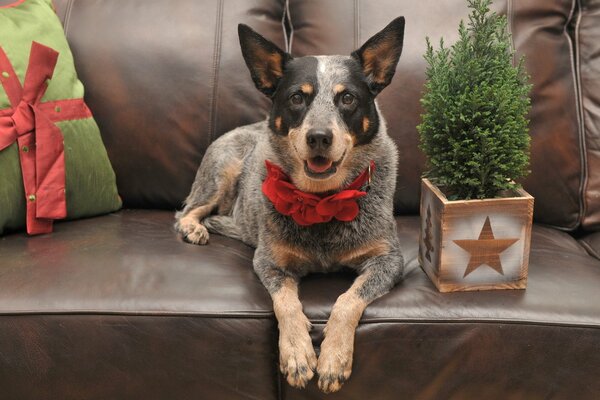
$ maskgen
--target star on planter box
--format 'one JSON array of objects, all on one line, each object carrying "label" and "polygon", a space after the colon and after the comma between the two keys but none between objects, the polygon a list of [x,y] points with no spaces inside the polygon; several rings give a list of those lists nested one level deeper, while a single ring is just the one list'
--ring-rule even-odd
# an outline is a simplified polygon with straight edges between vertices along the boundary
[{"label": "star on planter box", "polygon": [[486,219],[479,236],[478,240],[453,240],[453,242],[471,254],[470,260],[463,276],[463,278],[484,264],[489,266],[501,274],[504,275],[500,258],[500,254],[520,239],[516,238],[495,239],[491,226],[489,216]]}]

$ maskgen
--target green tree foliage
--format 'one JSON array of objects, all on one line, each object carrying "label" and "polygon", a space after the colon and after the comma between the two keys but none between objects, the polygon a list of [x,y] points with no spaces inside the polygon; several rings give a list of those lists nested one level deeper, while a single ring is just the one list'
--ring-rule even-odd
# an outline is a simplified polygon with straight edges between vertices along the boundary
[{"label": "green tree foliage", "polygon": [[459,41],[448,49],[441,39],[439,49],[435,50],[427,37],[427,51],[425,57],[428,64],[425,92],[421,102],[425,110],[418,128],[421,140],[421,148],[428,158],[429,170],[425,175],[437,185],[443,187],[450,199],[479,199],[496,197],[501,190],[515,188],[513,181],[528,174],[529,150],[528,114],[530,107],[528,76],[521,59],[517,66],[513,66],[513,53],[506,18],[490,11],[491,0],[467,0],[471,10],[467,27],[462,20],[459,27]]}]

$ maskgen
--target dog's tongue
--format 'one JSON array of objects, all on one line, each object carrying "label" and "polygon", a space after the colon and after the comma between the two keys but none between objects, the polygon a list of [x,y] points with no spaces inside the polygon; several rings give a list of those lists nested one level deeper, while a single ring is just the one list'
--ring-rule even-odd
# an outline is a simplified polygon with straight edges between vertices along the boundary
[{"label": "dog's tongue", "polygon": [[324,157],[313,157],[315,158],[308,159],[307,162],[308,167],[314,172],[319,173],[325,172],[326,171],[331,168],[331,167],[333,163],[332,161]]}]

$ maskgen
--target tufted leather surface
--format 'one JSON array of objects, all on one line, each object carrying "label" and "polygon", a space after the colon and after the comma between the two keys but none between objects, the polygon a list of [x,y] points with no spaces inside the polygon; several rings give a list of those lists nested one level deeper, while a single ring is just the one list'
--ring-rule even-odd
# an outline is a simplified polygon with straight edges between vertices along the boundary
[{"label": "tufted leather surface", "polygon": [[[58,224],[53,235],[28,238],[23,233],[0,238],[3,267],[0,271],[0,313],[10,314],[53,313],[128,313],[157,315],[186,314],[209,316],[270,318],[272,314],[271,299],[252,271],[253,249],[235,240],[212,234],[209,246],[196,246],[185,243],[178,239],[172,228],[172,213],[165,211],[126,210],[119,213],[97,218]],[[529,282],[527,291],[494,291],[439,294],[419,266],[417,261],[419,217],[398,217],[399,234],[407,266],[405,280],[390,294],[372,304],[363,315],[363,321],[398,320],[424,320],[440,322],[460,320],[516,322],[600,327],[600,293],[597,289],[600,278],[600,260],[590,257],[582,246],[569,235],[550,228],[534,226],[529,271]],[[307,314],[312,321],[325,322],[336,297],[350,286],[353,277],[348,272],[328,276],[314,275],[307,277],[301,285],[301,296]]]},{"label": "tufted leather surface", "polygon": [[[30,238],[20,233],[0,238],[2,261],[0,272],[0,353],[7,368],[0,368],[0,387],[10,387],[15,398],[36,398],[41,393],[55,393],[54,398],[160,398],[170,390],[183,396],[214,389],[215,398],[244,398],[239,388],[250,398],[272,398],[276,381],[276,331],[269,297],[251,269],[252,249],[236,241],[213,234],[209,246],[195,246],[179,241],[171,228],[173,213],[165,211],[127,210],[103,217],[57,224],[54,234]],[[524,291],[498,291],[439,294],[417,263],[418,217],[398,217],[399,236],[407,263],[405,279],[392,292],[367,307],[358,331],[355,370],[342,398],[363,398],[374,389],[384,399],[399,391],[426,398],[466,397],[487,388],[490,377],[506,375],[507,364],[514,372],[491,385],[499,396],[526,398],[528,393],[559,398],[570,391],[585,399],[595,387],[587,374],[572,375],[565,372],[584,361],[588,368],[600,368],[600,355],[587,351],[600,345],[600,261],[588,255],[583,247],[566,233],[542,226],[534,226],[528,288]],[[322,339],[322,329],[335,299],[352,284],[352,274],[311,275],[301,283],[300,294],[306,314],[316,327],[312,334],[317,347]],[[307,392],[298,392],[284,385],[285,398],[319,398],[313,383]],[[567,376],[570,380],[560,385],[548,385]],[[110,383],[89,387],[91,380]],[[129,391],[119,391],[125,384]],[[25,385],[32,380],[38,385]]]},{"label": "tufted leather surface", "polygon": [[[239,125],[257,121],[264,117],[270,102],[254,89],[242,59],[236,36],[236,24],[244,21],[281,46],[284,40],[280,22],[283,11],[282,2],[262,0],[247,2],[232,0],[196,2],[191,0],[170,2],[129,0],[125,2],[112,0],[94,1],[56,0],[58,12],[64,19],[67,36],[72,46],[81,78],[88,88],[87,100],[99,121],[107,147],[117,173],[119,187],[126,206],[172,208],[180,205],[192,181],[196,168],[208,144],[221,134]],[[571,230],[578,226],[583,207],[581,193],[584,178],[572,53],[573,43],[566,29],[573,21],[575,0],[519,2],[508,0],[497,0],[494,7],[498,12],[508,13],[518,55],[527,55],[527,67],[534,83],[531,131],[533,137],[531,175],[525,182],[527,188],[536,198],[535,218],[539,221]],[[409,214],[417,212],[420,191],[419,179],[424,167],[424,159],[419,150],[416,128],[421,110],[419,101],[425,76],[424,37],[429,34],[435,43],[443,35],[449,43],[455,40],[458,21],[466,15],[465,1],[457,0],[443,3],[428,1],[417,4],[384,0],[373,7],[365,1],[333,0],[327,2],[291,0],[290,5],[291,22],[294,28],[293,55],[349,53],[397,15],[406,15],[407,23],[404,50],[394,82],[381,96],[382,108],[401,153],[396,206],[399,213]]]},{"label": "tufted leather surface", "polygon": [[184,0],[171,1],[157,0],[56,0],[58,15],[63,18],[66,33],[73,52],[80,78],[86,87],[86,101],[97,120],[117,177],[117,184],[125,205],[131,207],[172,209],[180,206],[187,195],[199,164],[208,145],[220,135],[238,126],[264,119],[269,100],[254,88],[240,51],[237,34],[237,23],[248,23],[271,40],[283,47],[281,20],[283,10],[280,2],[265,0],[216,0],[206,1]]},{"label": "tufted leather surface", "polygon": [[[597,285],[600,280],[600,261],[589,256],[581,245],[567,234],[539,225],[534,226],[532,237],[528,286],[526,290],[443,293],[438,292],[419,266],[417,258],[419,226],[418,217],[398,217],[398,224],[400,240],[407,267],[404,281],[396,287],[392,293],[372,303],[364,313],[362,321],[433,321],[437,322],[452,321],[510,321],[514,323],[555,324],[600,327],[600,292]],[[352,275],[342,275],[334,277],[315,276],[307,278],[301,287],[301,297],[307,314],[312,321],[325,322],[335,299],[351,284]]]},{"label": "tufted leather surface", "polygon": [[213,316],[252,316],[263,318],[271,315],[271,303],[267,292],[256,278],[252,269],[252,249],[235,240],[215,235],[211,240],[211,246],[193,246],[181,241],[172,229],[173,213],[165,211],[128,210],[98,218],[57,224],[52,235],[30,237],[20,234],[0,238],[0,252],[3,266],[0,270],[0,313],[133,313],[138,314],[185,313]]},{"label": "tufted leather surface", "polygon": [[[551,328],[534,324],[490,323],[477,323],[458,321],[443,323],[408,321],[390,321],[362,324],[358,327],[355,342],[354,366],[352,375],[339,393],[325,395],[318,390],[313,379],[304,391],[283,385],[283,397],[287,400],[306,400],[419,399],[428,400],[451,399],[522,399],[595,399],[600,388],[600,383],[591,377],[600,369],[600,355],[593,351],[600,343],[600,335],[597,328],[559,326]],[[317,324],[312,336],[321,336],[324,324]]]},{"label": "tufted leather surface", "polygon": [[[121,399],[201,398],[218,399],[323,399],[313,381],[305,392],[281,384],[277,372],[277,331],[269,297],[251,269],[252,249],[236,241],[214,235],[207,248],[183,244],[172,231],[173,211],[128,210],[103,217],[57,224],[54,234],[26,239],[21,233],[0,238],[0,398]],[[577,241],[567,234],[541,225],[534,226],[528,290],[439,294],[417,264],[418,219],[414,216],[398,218],[399,234],[407,262],[406,279],[391,292],[367,308],[357,332],[354,374],[343,390],[329,399],[464,398],[596,398],[600,389],[596,375],[600,363],[600,260],[588,254],[600,255],[600,235],[590,234]],[[234,27],[244,21],[282,46],[282,0],[171,0],[55,0],[87,90],[86,99],[96,116],[119,180],[119,188],[127,206],[174,209],[185,197],[203,153],[212,140],[233,127],[263,118],[269,101],[254,89],[241,57]],[[525,185],[536,198],[536,219],[566,229],[574,228],[583,217],[584,228],[597,228],[596,119],[597,0],[518,1],[497,0],[494,8],[509,15],[518,54],[525,54],[534,82],[532,175]],[[381,105],[402,153],[396,205],[400,213],[415,213],[418,202],[418,182],[424,159],[416,149],[420,91],[424,77],[423,36],[455,38],[457,21],[466,12],[462,1],[408,3],[385,0],[373,3],[357,0],[292,0],[290,6],[294,35],[293,54],[348,53],[395,16],[408,16],[406,46],[394,84],[382,94]],[[333,302],[352,282],[352,274],[343,272],[327,276],[311,275],[302,282],[300,294],[307,314],[316,327],[311,334],[317,347]],[[579,116],[574,91],[583,90],[582,112],[586,131],[586,158],[582,158]],[[579,46],[578,70],[572,71],[572,45]]]},{"label": "tufted leather surface", "polygon": [[[376,5],[367,1],[335,0],[324,2],[313,0],[291,0],[290,13],[294,30],[293,55],[350,53],[395,17],[403,14],[407,20],[403,53],[393,83],[380,95],[380,104],[388,125],[388,130],[395,139],[400,151],[400,162],[396,198],[396,209],[401,213],[418,213],[420,179],[424,166],[424,156],[417,150],[418,134],[416,130],[422,110],[419,102],[425,77],[426,64],[423,57],[426,48],[425,36],[429,36],[435,45],[443,35],[447,45],[456,40],[459,20],[467,15],[466,2],[462,0],[440,2],[435,0],[416,2],[378,1]],[[494,1],[494,10],[509,15],[509,21],[518,55],[526,55],[526,65],[534,85],[532,93],[533,105],[531,116],[532,153],[531,175],[525,182],[526,189],[536,198],[535,217],[537,221],[569,229],[576,228],[581,213],[580,196],[582,181],[580,142],[574,74],[571,56],[572,43],[566,29],[573,18],[575,0],[547,1],[543,0],[525,1]]]},{"label": "tufted leather surface", "polygon": [[226,317],[201,317],[185,315],[163,316],[71,314],[39,315],[2,315],[0,326],[0,384],[2,388],[1,398],[9,400],[30,400],[49,399],[72,400],[107,400],[222,399],[222,400],[253,399],[269,400],[278,398],[275,323],[268,319],[246,319]]}]

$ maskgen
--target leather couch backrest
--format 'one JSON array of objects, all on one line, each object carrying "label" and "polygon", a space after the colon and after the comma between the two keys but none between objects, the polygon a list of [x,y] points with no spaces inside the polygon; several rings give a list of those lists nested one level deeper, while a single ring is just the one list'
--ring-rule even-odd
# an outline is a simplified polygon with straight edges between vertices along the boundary
[{"label": "leather couch backrest", "polygon": [[[388,125],[388,131],[395,138],[400,151],[400,160],[395,203],[399,213],[414,213],[418,211],[420,177],[425,166],[425,160],[418,148],[418,135],[416,127],[420,122],[421,107],[419,100],[422,94],[426,65],[423,55],[426,48],[425,37],[429,36],[436,46],[442,35],[448,45],[456,40],[458,23],[468,15],[465,0],[424,0],[417,2],[386,0],[371,2],[363,0],[331,0],[326,2],[315,0],[291,1],[290,14],[294,30],[293,55],[329,53],[348,54],[398,15],[406,16],[405,44],[396,75],[391,85],[382,92],[379,101]],[[581,175],[580,138],[572,56],[572,42],[565,29],[573,17],[574,0],[549,1],[545,0],[527,1],[496,0],[493,5],[496,11],[507,15],[518,55],[526,54],[526,65],[534,83],[531,119],[532,151],[531,174],[525,182],[525,187],[535,198],[535,216],[537,220],[564,228],[574,228],[578,223],[581,210],[580,199]]]},{"label": "leather couch backrest", "polygon": [[579,86],[581,93],[582,119],[586,151],[584,170],[587,179],[583,195],[583,204],[584,210],[582,224],[585,229],[600,230],[600,36],[600,0],[579,1],[580,11],[580,16],[577,20],[574,31],[574,36],[577,47],[577,63],[579,82]]},{"label": "leather couch backrest", "polygon": [[[222,0],[206,1],[182,0],[54,0],[74,52],[79,73],[87,88],[86,99],[97,118],[118,178],[119,189],[127,207],[177,208],[186,196],[203,153],[212,140],[236,126],[257,121],[265,117],[269,102],[253,86],[241,56],[237,39],[237,23],[247,23],[282,47],[284,39],[281,24],[285,2],[272,0]],[[583,198],[586,174],[573,54],[574,44],[566,29],[575,21],[576,0],[533,1],[496,0],[494,9],[508,15],[518,55],[526,54],[526,64],[533,81],[531,122],[532,148],[531,174],[524,182],[525,188],[536,197],[535,220],[565,229],[574,229],[584,217],[593,224],[594,218],[584,216],[585,207],[594,211],[591,189]],[[393,84],[380,95],[380,103],[389,128],[400,149],[400,164],[395,205],[398,212],[408,214],[418,212],[419,180],[425,161],[419,149],[416,127],[420,120],[421,108],[419,102],[425,77],[425,35],[435,42],[443,35],[449,44],[456,39],[458,21],[467,15],[465,0],[425,0],[418,2],[387,0],[372,2],[361,0],[290,0],[290,20],[294,34],[292,53],[296,56],[312,54],[348,54],[399,14],[407,18],[404,50]],[[580,29],[587,29],[582,18]]]},{"label": "leather couch backrest", "polygon": [[266,37],[283,47],[282,20],[283,8],[280,2],[269,0],[229,0],[213,1],[179,0],[55,0],[57,12],[64,22],[65,30],[73,51],[78,72],[86,87],[86,99],[98,122],[117,177],[118,188],[126,207],[155,208],[178,208],[189,192],[196,171],[208,145],[221,134],[238,126],[263,119],[269,106],[269,100],[255,89],[243,60],[239,46],[237,32],[237,23],[245,23],[252,26]]}]

